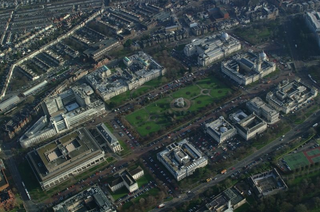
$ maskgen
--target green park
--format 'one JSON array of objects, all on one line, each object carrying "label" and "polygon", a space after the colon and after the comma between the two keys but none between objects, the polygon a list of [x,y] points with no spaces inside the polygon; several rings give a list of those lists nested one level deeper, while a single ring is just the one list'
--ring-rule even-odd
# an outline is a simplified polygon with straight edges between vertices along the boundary
[{"label": "green park", "polygon": [[[177,121],[182,120],[185,115],[191,113],[197,114],[200,110],[212,104],[226,96],[231,94],[231,89],[219,81],[214,76],[210,75],[209,77],[197,81],[197,82],[182,88],[156,101],[151,103],[144,107],[130,114],[125,117],[128,122],[132,125],[141,136],[145,136],[151,133],[155,133],[168,127],[173,123]],[[184,106],[179,108],[175,107],[175,101],[179,98],[183,98],[184,102]]]}]

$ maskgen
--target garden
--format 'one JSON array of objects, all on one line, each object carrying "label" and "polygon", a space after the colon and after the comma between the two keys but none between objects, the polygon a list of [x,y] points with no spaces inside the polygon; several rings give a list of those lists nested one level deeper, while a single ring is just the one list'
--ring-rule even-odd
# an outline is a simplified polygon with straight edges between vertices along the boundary
[{"label": "garden", "polygon": [[[196,114],[202,109],[225,97],[226,96],[231,95],[231,89],[227,87],[215,78],[215,77],[211,75],[206,78],[197,81],[197,82],[182,88],[170,94],[163,98],[151,103],[144,107],[130,114],[125,117],[128,122],[132,125],[141,136],[145,136],[165,129],[177,121],[181,120],[188,114],[192,113]],[[183,108],[178,109],[174,108],[172,103],[176,99],[181,97],[184,98],[186,102],[190,102]]]}]

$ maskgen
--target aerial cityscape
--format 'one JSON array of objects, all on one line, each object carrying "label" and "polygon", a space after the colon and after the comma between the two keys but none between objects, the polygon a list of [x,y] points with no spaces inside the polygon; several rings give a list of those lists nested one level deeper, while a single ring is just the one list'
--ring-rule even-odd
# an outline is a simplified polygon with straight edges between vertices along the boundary
[{"label": "aerial cityscape", "polygon": [[0,0],[0,211],[36,212],[215,212],[320,212],[320,98],[318,94],[320,78],[320,0],[86,0]]}]

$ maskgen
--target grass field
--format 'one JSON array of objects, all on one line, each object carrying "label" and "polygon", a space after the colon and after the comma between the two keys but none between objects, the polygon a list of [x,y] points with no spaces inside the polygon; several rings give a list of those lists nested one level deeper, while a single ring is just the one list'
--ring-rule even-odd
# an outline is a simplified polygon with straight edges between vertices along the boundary
[{"label": "grass field", "polygon": [[191,85],[189,86],[188,86],[184,88],[180,89],[172,94],[171,96],[174,98],[178,98],[181,97],[185,98],[190,99],[200,94],[200,90],[202,90],[196,85]]},{"label": "grass field", "polygon": [[284,159],[287,163],[288,166],[293,170],[304,166],[309,165],[309,161],[308,160],[305,156],[303,152],[298,152],[300,153],[297,153],[285,156]]},{"label": "grass field", "polygon": [[131,152],[130,148],[128,147],[124,141],[120,140],[118,140],[120,144],[123,149],[123,151],[121,151],[121,155],[125,155],[129,153],[130,152]]},{"label": "grass field", "polygon": [[212,103],[213,101],[212,97],[203,95],[199,96],[194,99],[193,100],[191,105],[189,109],[189,111],[197,111],[203,107],[204,107]]},{"label": "grass field", "polygon": [[112,128],[110,124],[106,122],[106,123],[103,124],[108,128],[111,133],[113,133],[114,129],[113,126]]},{"label": "grass field", "polygon": [[[158,100],[126,116],[127,121],[134,127],[141,136],[145,136],[151,133],[157,132],[167,126],[171,125],[175,121],[180,119],[184,116],[186,111],[192,112],[196,112],[217,100],[221,99],[230,93],[231,89],[227,88],[225,85],[220,82],[213,76],[209,76],[208,78],[202,79],[196,82],[196,84],[189,85],[176,91],[167,97]],[[174,99],[182,97],[190,101],[190,108],[184,111],[175,111],[173,108],[172,110],[170,104]]]},{"label": "grass field", "polygon": [[150,176],[152,175],[146,174],[145,175],[136,180],[139,187],[140,187],[149,183],[149,182],[153,180],[154,179]]},{"label": "grass field", "polygon": [[135,98],[143,94],[148,92],[149,91],[153,89],[153,87],[149,86],[141,86],[141,87],[133,91],[131,91],[131,97],[134,98]]},{"label": "grass field", "polygon": [[110,191],[110,193],[114,200],[115,201],[124,196],[128,194],[129,192],[128,190],[125,186],[123,187],[118,190],[114,192]]}]

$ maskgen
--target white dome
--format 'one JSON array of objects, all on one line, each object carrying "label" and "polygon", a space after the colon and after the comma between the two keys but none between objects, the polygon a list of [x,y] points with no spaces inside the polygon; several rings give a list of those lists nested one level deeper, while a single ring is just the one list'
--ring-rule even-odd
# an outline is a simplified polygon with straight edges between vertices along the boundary
[{"label": "white dome", "polygon": [[228,130],[226,127],[221,127],[220,130],[220,132],[224,133],[225,132]]},{"label": "white dome", "polygon": [[260,54],[259,52],[259,57],[263,60],[267,59],[267,56],[263,50]]},{"label": "white dome", "polygon": [[221,35],[222,39],[227,40],[229,39],[229,37],[228,33],[225,32]]}]

